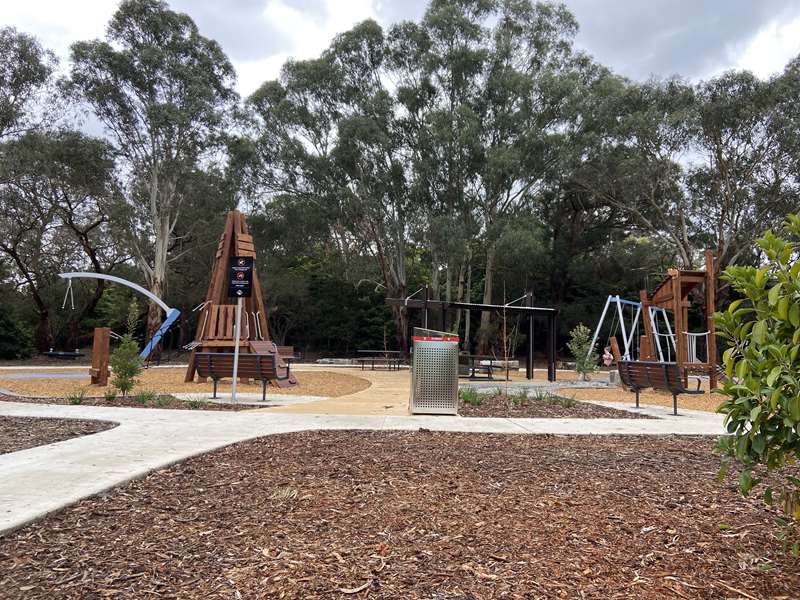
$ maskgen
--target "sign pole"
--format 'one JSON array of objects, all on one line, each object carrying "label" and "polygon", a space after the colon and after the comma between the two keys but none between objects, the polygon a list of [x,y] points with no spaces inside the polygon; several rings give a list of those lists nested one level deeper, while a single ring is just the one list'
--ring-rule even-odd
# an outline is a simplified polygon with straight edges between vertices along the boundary
[{"label": "sign pole", "polygon": [[240,348],[241,314],[242,310],[243,298],[238,296],[235,322],[234,343],[234,358],[232,376],[232,401],[235,405],[237,402],[237,384],[238,364]]}]

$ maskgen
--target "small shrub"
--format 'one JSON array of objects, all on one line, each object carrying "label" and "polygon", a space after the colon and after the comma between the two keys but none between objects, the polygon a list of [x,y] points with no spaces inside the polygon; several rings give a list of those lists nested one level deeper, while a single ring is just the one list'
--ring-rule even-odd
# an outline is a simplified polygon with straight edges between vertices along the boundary
[{"label": "small shrub", "polygon": [[580,374],[583,381],[588,381],[589,375],[597,370],[597,366],[598,356],[591,342],[592,333],[589,328],[582,324],[578,324],[570,333],[570,341],[567,345],[575,360],[575,370]]},{"label": "small shrub", "polygon": [[117,397],[117,392],[113,389],[108,389],[104,394],[104,398],[106,402],[111,403],[115,401]]},{"label": "small shrub", "polygon": [[158,408],[167,408],[173,405],[175,398],[169,395],[158,396],[157,403]]},{"label": "small shrub", "polygon": [[87,393],[86,389],[82,388],[74,392],[66,394],[66,401],[71,405],[81,405],[87,397]]},{"label": "small shrub", "polygon": [[475,388],[460,388],[459,391],[459,397],[462,402],[471,406],[480,406],[482,403],[482,397]]},{"label": "small shrub", "polygon": [[124,398],[133,389],[137,382],[136,377],[142,372],[142,362],[137,344],[130,333],[123,336],[119,345],[111,354],[109,360],[113,374],[112,383],[121,393]]},{"label": "small shrub", "polygon": [[202,409],[207,405],[207,401],[200,399],[192,399],[187,402],[190,409],[195,410]]},{"label": "small shrub", "polygon": [[133,399],[137,403],[142,405],[146,405],[155,402],[158,396],[152,391],[148,390],[142,390],[135,395]]},{"label": "small shrub", "polygon": [[526,388],[521,388],[512,393],[510,396],[511,403],[516,407],[520,407],[526,405],[529,399],[529,390]]},{"label": "small shrub", "polygon": [[557,405],[566,408],[571,408],[577,405],[577,401],[571,397],[565,397],[554,394],[546,390],[535,390],[534,400],[546,403],[550,405]]}]

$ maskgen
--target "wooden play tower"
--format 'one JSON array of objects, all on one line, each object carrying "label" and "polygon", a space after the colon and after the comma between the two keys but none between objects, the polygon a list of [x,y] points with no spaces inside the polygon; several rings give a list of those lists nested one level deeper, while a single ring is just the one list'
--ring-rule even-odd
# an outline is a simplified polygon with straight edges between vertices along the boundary
[{"label": "wooden play tower", "polygon": [[[707,250],[705,254],[705,271],[669,269],[666,279],[656,287],[651,295],[645,289],[640,292],[645,333],[640,342],[640,360],[658,360],[663,358],[656,355],[656,347],[661,354],[661,345],[671,343],[675,354],[674,360],[686,377],[691,374],[709,376],[711,390],[717,387],[718,378],[716,332],[713,316],[715,309],[716,280],[713,251]],[[704,285],[705,301],[705,319],[707,332],[688,332],[688,312],[690,305],[689,295],[700,285]],[[663,309],[672,312],[674,324],[674,332],[670,331],[666,340],[657,339],[658,329],[655,325],[655,312],[650,308]],[[697,341],[700,336],[706,338],[706,357],[698,358]]]},{"label": "wooden play tower", "polygon": [[[185,378],[185,382],[192,382],[196,373],[196,356],[198,352],[233,352],[235,344],[234,338],[236,306],[236,300],[228,297],[228,269],[231,257],[253,257],[254,263],[256,254],[253,240],[244,217],[240,211],[234,210],[228,213],[224,230],[217,249],[211,279],[204,303],[197,308],[200,312],[194,341],[190,345],[192,352]],[[244,299],[239,346],[240,353],[269,355],[274,354],[278,369],[288,372],[288,368],[269,337],[266,312],[256,269],[253,268],[252,297]],[[296,383],[294,376],[272,382],[282,387]]]}]

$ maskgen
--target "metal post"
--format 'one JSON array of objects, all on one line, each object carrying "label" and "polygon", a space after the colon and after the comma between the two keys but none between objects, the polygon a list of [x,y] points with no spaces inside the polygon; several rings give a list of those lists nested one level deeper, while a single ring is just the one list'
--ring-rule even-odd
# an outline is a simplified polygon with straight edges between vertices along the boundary
[{"label": "metal post", "polygon": [[[530,380],[534,379],[534,313],[531,311],[529,315],[529,319],[528,323],[529,327],[528,338],[528,348],[526,364],[526,378]],[[533,293],[528,291],[527,306],[533,307]]]},{"label": "metal post", "polygon": [[240,348],[239,348],[241,324],[241,317],[243,298],[238,296],[237,301],[237,305],[234,336],[234,357],[232,377],[232,390],[231,395],[232,401],[235,405],[237,401],[236,392],[237,394],[237,386],[238,364]]},{"label": "metal post", "polygon": [[587,353],[587,359],[591,354],[593,349],[598,338],[600,330],[602,326],[607,313],[612,296],[608,296],[603,310],[599,321],[593,336],[589,349]]},{"label": "metal post", "polygon": [[552,382],[556,380],[555,352],[556,326],[556,316],[551,314],[548,318],[547,347],[548,373],[548,381]]},{"label": "metal post", "polygon": [[427,329],[428,327],[428,312],[429,290],[428,285],[425,285],[424,288],[425,293],[424,302],[424,328]]}]

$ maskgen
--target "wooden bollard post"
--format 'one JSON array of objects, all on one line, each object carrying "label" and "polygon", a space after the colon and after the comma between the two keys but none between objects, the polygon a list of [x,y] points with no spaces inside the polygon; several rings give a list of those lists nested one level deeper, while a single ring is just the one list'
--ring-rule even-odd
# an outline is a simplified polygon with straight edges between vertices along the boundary
[{"label": "wooden bollard post", "polygon": [[110,332],[110,328],[104,327],[99,327],[94,329],[94,333],[92,354],[91,381],[92,385],[106,386],[108,382],[109,374]]}]

